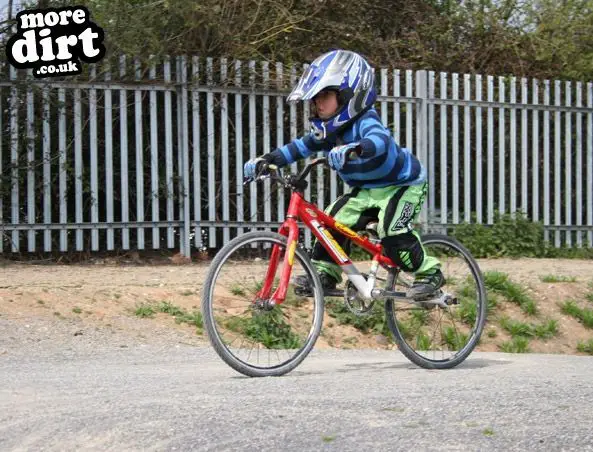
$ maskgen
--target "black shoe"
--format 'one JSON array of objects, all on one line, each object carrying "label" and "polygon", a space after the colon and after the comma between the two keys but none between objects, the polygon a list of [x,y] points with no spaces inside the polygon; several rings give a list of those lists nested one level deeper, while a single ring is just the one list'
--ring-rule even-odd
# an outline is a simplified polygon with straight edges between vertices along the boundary
[{"label": "black shoe", "polygon": [[[311,281],[307,275],[300,275],[294,278],[294,282],[295,286],[294,291],[296,295],[303,296],[313,296],[313,291],[311,285]],[[335,291],[338,282],[331,276],[324,272],[320,272],[319,276],[323,290],[325,295]]]},{"label": "black shoe", "polygon": [[438,269],[430,274],[416,275],[414,282],[410,290],[409,295],[415,300],[421,300],[429,298],[435,294],[444,284],[444,277],[440,269]]}]

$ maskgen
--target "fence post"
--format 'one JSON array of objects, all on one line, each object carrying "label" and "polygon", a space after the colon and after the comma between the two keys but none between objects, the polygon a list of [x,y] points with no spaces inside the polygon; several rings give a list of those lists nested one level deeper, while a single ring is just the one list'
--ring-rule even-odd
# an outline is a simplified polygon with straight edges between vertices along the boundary
[{"label": "fence post", "polygon": [[187,74],[187,60],[184,55],[178,58],[178,73],[179,87],[177,94],[180,100],[179,104],[181,107],[177,115],[181,115],[181,119],[178,123],[180,128],[180,147],[179,152],[182,153],[180,161],[181,192],[182,200],[180,211],[180,219],[182,223],[180,238],[180,253],[187,258],[191,258],[190,237],[190,204],[189,191],[190,187],[189,168],[189,152],[188,99]]},{"label": "fence post", "polygon": [[[428,109],[427,70],[421,70],[416,72],[416,91],[415,96],[418,100],[416,111],[416,148],[414,153],[425,167],[428,167],[428,126],[427,113]],[[423,208],[420,214],[419,220],[421,224],[423,231],[426,231],[428,218],[425,199]],[[434,180],[429,180],[429,183],[434,183]],[[432,177],[434,175],[428,175]]]}]

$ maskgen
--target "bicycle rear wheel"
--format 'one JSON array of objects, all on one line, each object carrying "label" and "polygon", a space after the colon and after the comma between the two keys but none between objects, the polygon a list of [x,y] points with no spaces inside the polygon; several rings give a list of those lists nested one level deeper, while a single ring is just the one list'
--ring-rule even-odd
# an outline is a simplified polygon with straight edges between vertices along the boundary
[{"label": "bicycle rear wheel", "polygon": [[[445,283],[436,298],[448,293],[451,304],[441,306],[424,302],[412,304],[389,300],[385,304],[387,323],[401,352],[414,363],[424,368],[443,369],[455,367],[466,359],[478,343],[487,317],[487,298],[482,276],[477,264],[467,249],[456,240],[447,236],[434,234],[422,236],[422,242],[427,254],[438,258],[441,263],[441,270],[445,278]],[[399,273],[394,285],[390,290],[407,290],[411,284],[410,275]]]},{"label": "bicycle rear wheel", "polygon": [[[218,355],[230,366],[242,374],[254,377],[283,375],[297,367],[312,349],[319,335],[322,326],[324,303],[321,285],[315,269],[306,253],[297,246],[295,250],[291,279],[285,301],[278,305],[269,305],[269,299],[278,286],[283,267],[287,241],[285,237],[276,233],[264,231],[254,231],[236,238],[223,247],[212,262],[203,290],[202,309],[204,324],[210,341]],[[305,274],[310,278],[315,296],[307,298],[295,296],[292,280],[299,274]],[[267,299],[262,299],[259,295],[271,266],[273,283]],[[269,265],[275,261],[277,265]]]}]

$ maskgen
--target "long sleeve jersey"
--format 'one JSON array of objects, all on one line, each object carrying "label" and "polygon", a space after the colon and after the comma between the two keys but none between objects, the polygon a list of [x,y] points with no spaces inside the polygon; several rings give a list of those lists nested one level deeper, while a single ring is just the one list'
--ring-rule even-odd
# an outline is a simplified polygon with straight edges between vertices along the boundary
[{"label": "long sleeve jersey", "polygon": [[374,188],[395,185],[413,185],[423,183],[426,179],[426,172],[424,167],[420,162],[408,149],[400,148],[388,130],[382,123],[375,109],[371,108],[359,118],[341,134],[338,141],[318,140],[310,133],[287,144],[264,156],[268,162],[276,164],[280,167],[291,164],[300,159],[306,158],[316,152],[328,152],[338,144],[358,143],[361,149],[360,157],[346,162],[345,166],[337,173],[350,187]]}]

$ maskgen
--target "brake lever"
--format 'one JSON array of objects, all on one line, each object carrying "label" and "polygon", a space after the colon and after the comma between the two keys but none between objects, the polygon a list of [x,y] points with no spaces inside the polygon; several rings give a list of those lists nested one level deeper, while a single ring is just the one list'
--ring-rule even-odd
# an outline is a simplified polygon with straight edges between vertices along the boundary
[{"label": "brake lever", "polygon": [[243,186],[244,185],[246,185],[252,182],[255,182],[260,180],[264,180],[267,178],[272,178],[272,173],[266,171],[270,170],[277,174],[278,170],[278,166],[274,164],[264,164],[261,171],[260,172],[256,177],[252,179],[244,178]]}]

